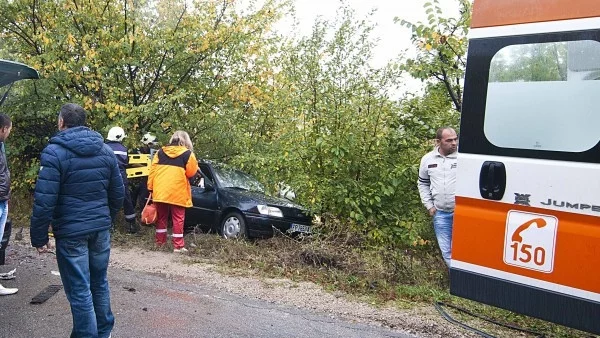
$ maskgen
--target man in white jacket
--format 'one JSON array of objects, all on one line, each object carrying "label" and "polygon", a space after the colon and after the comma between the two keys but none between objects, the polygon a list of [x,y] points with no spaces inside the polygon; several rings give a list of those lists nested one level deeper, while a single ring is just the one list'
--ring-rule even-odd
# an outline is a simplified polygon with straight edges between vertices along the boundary
[{"label": "man in white jacket", "polygon": [[455,130],[449,127],[439,128],[436,134],[436,148],[422,157],[419,170],[418,187],[422,202],[433,218],[434,228],[437,240],[445,262],[450,268],[451,257],[452,227],[455,203],[455,193],[457,162],[457,148],[458,138]]}]

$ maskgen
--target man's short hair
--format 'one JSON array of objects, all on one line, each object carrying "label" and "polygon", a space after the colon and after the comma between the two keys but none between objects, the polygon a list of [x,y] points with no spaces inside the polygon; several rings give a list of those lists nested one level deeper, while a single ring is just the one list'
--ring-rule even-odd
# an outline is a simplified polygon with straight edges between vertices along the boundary
[{"label": "man's short hair", "polygon": [[60,110],[59,115],[62,119],[65,127],[68,128],[76,127],[80,126],[84,126],[86,121],[86,113],[84,109],[80,106],[76,104],[72,103],[67,103],[62,106]]},{"label": "man's short hair", "polygon": [[12,123],[10,117],[7,115],[3,113],[0,113],[0,128],[9,127],[10,127]]},{"label": "man's short hair", "polygon": [[436,139],[438,140],[442,140],[442,135],[445,130],[453,130],[453,128],[448,126],[444,126],[446,127],[440,127],[436,132]]}]

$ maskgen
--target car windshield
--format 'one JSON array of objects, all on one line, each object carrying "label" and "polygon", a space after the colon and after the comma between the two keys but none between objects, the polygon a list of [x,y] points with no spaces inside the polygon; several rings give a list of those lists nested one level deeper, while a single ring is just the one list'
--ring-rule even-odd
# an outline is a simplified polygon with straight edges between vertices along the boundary
[{"label": "car windshield", "polygon": [[264,189],[261,183],[251,176],[245,173],[238,170],[233,169],[224,167],[214,167],[214,171],[216,178],[219,182],[222,187],[227,188],[236,188],[245,190],[254,191],[264,192]]}]

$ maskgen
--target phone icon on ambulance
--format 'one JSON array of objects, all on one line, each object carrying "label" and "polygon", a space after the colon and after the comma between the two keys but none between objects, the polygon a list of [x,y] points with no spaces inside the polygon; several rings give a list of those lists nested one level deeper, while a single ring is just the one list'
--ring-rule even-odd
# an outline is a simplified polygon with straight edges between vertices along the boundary
[{"label": "phone icon on ambulance", "polygon": [[506,264],[547,273],[553,272],[556,237],[558,223],[558,219],[553,216],[510,210],[507,215],[504,249],[504,255],[503,259]]}]

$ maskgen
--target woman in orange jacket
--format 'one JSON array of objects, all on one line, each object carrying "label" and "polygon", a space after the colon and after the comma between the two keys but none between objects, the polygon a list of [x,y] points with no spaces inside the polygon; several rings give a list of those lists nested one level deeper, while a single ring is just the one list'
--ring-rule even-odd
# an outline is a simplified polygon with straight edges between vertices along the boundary
[{"label": "woman in orange jacket", "polygon": [[192,207],[190,180],[198,171],[198,163],[193,151],[193,146],[187,131],[176,131],[170,139],[169,145],[163,147],[154,155],[148,178],[147,186],[152,195],[152,200],[156,205],[157,212],[156,233],[156,242],[160,247],[166,243],[169,212],[172,218],[173,230],[172,240],[174,247],[174,252],[184,253],[188,251],[184,246],[183,232],[185,213],[185,208]]}]

